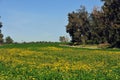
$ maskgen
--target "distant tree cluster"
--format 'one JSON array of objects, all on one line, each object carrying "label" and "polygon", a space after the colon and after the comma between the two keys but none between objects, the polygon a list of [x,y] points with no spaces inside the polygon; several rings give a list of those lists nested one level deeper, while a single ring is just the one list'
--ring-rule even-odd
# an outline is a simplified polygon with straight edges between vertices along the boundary
[{"label": "distant tree cluster", "polygon": [[1,21],[0,23],[0,44],[4,43],[3,42],[3,34],[1,33],[2,23]]},{"label": "distant tree cluster", "polygon": [[99,44],[108,43],[112,46],[110,47],[120,47],[120,0],[100,0],[104,2],[103,6],[100,8],[102,9],[100,9],[96,7],[94,7],[93,11],[90,13],[87,12],[85,7],[83,6],[75,12],[69,13],[68,16],[68,23],[66,27],[66,32],[70,34],[71,38],[71,42],[75,44]]},{"label": "distant tree cluster", "polygon": [[9,36],[5,38],[5,43],[8,44],[9,44],[13,43],[13,39]]},{"label": "distant tree cluster", "polygon": [[13,43],[13,39],[9,36],[5,38],[5,41],[4,41],[2,32],[1,31],[2,25],[3,27],[2,22],[0,22],[0,45],[4,43],[9,44]]},{"label": "distant tree cluster", "polygon": [[59,39],[60,42],[68,42],[69,40],[70,39],[66,36],[60,36]]}]

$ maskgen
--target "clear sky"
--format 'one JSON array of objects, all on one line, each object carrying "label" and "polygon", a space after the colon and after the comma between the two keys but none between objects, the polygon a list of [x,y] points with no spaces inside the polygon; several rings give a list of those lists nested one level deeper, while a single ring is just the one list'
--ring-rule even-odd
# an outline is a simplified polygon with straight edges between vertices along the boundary
[{"label": "clear sky", "polygon": [[76,10],[80,8],[80,5],[84,5],[89,12],[91,12],[94,6],[101,6],[102,4],[103,3],[99,1],[101,0],[0,0],[0,15],[1,17],[0,21],[3,23],[2,32],[4,35],[4,37],[9,36],[11,36],[14,40],[16,42],[27,41],[25,42],[34,41],[59,41],[59,36],[63,36],[67,35],[65,26],[67,25],[68,21],[67,15],[71,12]]}]

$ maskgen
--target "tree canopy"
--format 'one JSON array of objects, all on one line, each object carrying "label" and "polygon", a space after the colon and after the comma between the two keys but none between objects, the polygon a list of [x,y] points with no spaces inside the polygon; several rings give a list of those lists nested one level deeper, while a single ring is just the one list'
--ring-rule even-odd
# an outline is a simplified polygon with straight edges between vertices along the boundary
[{"label": "tree canopy", "polygon": [[5,38],[5,41],[8,45],[9,44],[13,43],[13,39],[9,36]]},{"label": "tree canopy", "polygon": [[66,32],[70,34],[72,43],[77,44],[98,44],[107,43],[111,44],[111,47],[120,47],[120,12],[119,14],[120,10],[120,0],[100,0],[104,2],[103,6],[101,6],[101,9],[99,9],[96,7],[94,7],[93,11],[90,13],[87,12],[84,6],[80,6],[82,7],[75,12],[74,10],[73,12],[68,14],[68,23],[66,27]]},{"label": "tree canopy", "polygon": [[3,34],[1,33],[2,23],[1,21],[0,23],[0,44],[4,43],[3,42]]}]

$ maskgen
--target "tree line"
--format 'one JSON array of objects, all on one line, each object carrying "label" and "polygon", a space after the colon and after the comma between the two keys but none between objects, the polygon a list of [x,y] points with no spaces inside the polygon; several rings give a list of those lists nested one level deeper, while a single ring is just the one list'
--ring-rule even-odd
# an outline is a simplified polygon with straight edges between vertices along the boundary
[{"label": "tree line", "polygon": [[2,26],[2,22],[0,22],[0,45],[2,45],[4,43],[9,44],[13,43],[13,39],[9,36],[8,36],[4,39],[3,40],[3,35],[1,29],[3,25]]},{"label": "tree line", "polygon": [[85,7],[86,6],[82,6],[76,11],[74,11],[68,14],[68,23],[66,27],[66,31],[71,37],[71,42],[74,44],[101,44],[106,43],[110,44],[110,47],[120,47],[120,0],[100,0],[104,3],[102,7],[101,8],[95,7],[94,8],[92,12],[90,13],[89,14]]}]

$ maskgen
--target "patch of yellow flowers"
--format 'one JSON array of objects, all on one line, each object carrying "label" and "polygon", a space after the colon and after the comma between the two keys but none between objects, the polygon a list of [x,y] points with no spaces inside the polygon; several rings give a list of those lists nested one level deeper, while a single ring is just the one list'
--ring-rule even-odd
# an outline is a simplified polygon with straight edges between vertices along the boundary
[{"label": "patch of yellow flowers", "polygon": [[[44,58],[48,58],[52,59],[53,57],[49,55],[50,56],[44,56],[44,54],[40,52],[32,51],[28,49],[24,49],[15,48],[11,49],[0,49],[0,61],[4,62],[5,63],[11,63],[11,65],[16,66],[19,64],[27,64],[31,66],[33,66],[40,69],[41,68],[47,67],[51,67],[51,70],[59,70],[65,72],[65,71],[74,70],[78,70],[82,69],[87,70],[91,70],[91,66],[87,64],[85,64],[79,61],[80,62],[73,62],[71,63],[67,61],[63,60],[56,61],[53,63],[42,63],[42,64],[35,61],[37,58],[35,60],[35,57],[30,59],[32,60],[31,61],[27,60],[22,60],[21,57],[35,56],[43,56]],[[62,48],[52,47],[43,47],[42,50],[49,50],[58,51],[62,51]],[[37,66],[36,64],[37,62]]]},{"label": "patch of yellow flowers", "polygon": [[81,70],[90,71],[91,70],[91,66],[87,64],[83,63],[79,61],[80,62],[75,62],[71,63],[64,60],[60,60],[60,61],[52,63],[53,64],[48,63],[42,64],[38,66],[38,68],[42,68],[47,67],[52,68],[50,69],[54,71],[58,71],[58,70],[62,72],[65,72],[77,70]]},{"label": "patch of yellow flowers", "polygon": [[[35,64],[34,61],[34,60],[35,59],[31,58],[33,61],[34,62],[30,62],[26,60],[27,58],[24,60],[22,60],[22,57],[27,57],[32,56],[39,55],[39,56],[43,54],[40,52],[37,53],[36,51],[26,50],[28,49],[22,49],[14,48],[12,49],[0,49],[0,61],[4,62],[5,63],[11,63],[11,65],[15,66],[19,64],[24,64],[28,63],[31,64]],[[29,59],[29,58],[28,57],[28,59]]]},{"label": "patch of yellow flowers", "polygon": [[[51,51],[51,52],[55,51],[59,51],[58,55],[60,52],[61,54],[63,50],[65,52],[63,53],[68,52],[73,53],[72,55],[74,55],[74,51],[75,50],[69,49],[66,51],[62,48],[54,47],[48,47],[50,46],[46,47],[45,47],[40,48],[36,49],[40,51],[33,51],[30,49],[29,48],[27,49],[13,48],[11,49],[7,48],[9,49],[0,49],[0,62],[2,62],[6,64],[9,64],[14,67],[18,65],[27,64],[30,68],[31,66],[31,72],[34,68],[38,69],[42,69],[45,68],[45,67],[50,69],[50,71],[56,71],[67,72],[71,71],[80,70],[89,71],[87,72],[94,70],[96,72],[97,72],[99,68],[103,68],[104,70],[102,71],[106,72],[110,72],[111,73],[110,76],[112,73],[112,70],[109,70],[104,69],[104,67],[106,67],[107,63],[103,60],[104,61],[95,61],[92,63],[86,63],[82,61],[78,60],[79,61],[72,61],[72,62],[66,59],[62,58],[58,56],[59,60],[56,60],[54,59],[55,57],[49,54],[50,55],[44,55],[44,52],[41,51]],[[98,53],[102,55],[108,55],[113,56],[112,58],[114,62],[114,59],[118,58],[118,60],[120,59],[119,56],[120,56],[120,52],[113,52],[107,51],[109,52],[103,51],[95,50],[89,53],[92,55],[92,56],[98,54]],[[52,61],[53,59],[54,61],[50,63],[49,61],[45,61],[44,63],[44,59],[45,60],[48,59]],[[76,54],[76,56],[80,56],[85,54],[82,53],[78,53],[79,55]],[[117,66],[113,66],[112,69],[117,68],[119,67]],[[92,57],[90,56],[87,58],[92,59]],[[114,57],[114,55],[118,55],[118,57]],[[120,63],[116,64],[120,66]],[[66,54],[70,55],[68,53]],[[1,74],[0,77],[2,76]],[[40,61],[42,62],[39,62]]]},{"label": "patch of yellow flowers", "polygon": [[44,50],[55,51],[62,51],[63,49],[62,48],[52,47],[44,47],[39,49]]}]

